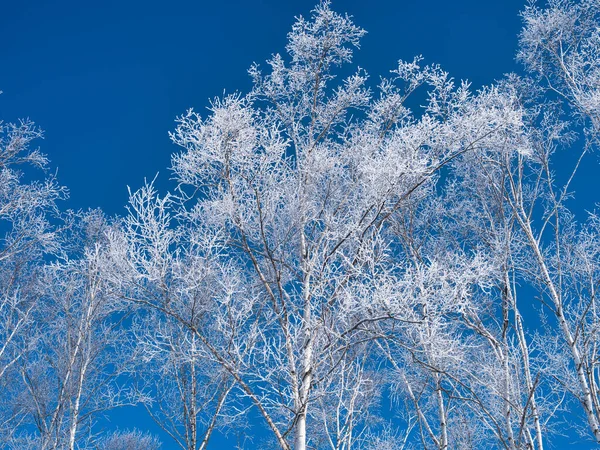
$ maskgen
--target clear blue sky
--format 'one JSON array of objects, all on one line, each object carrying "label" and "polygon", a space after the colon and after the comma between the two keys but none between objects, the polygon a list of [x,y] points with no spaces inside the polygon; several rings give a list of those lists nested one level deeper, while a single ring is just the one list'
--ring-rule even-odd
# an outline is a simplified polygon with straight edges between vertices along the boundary
[{"label": "clear blue sky", "polygon": [[[127,200],[127,186],[137,187],[160,171],[159,186],[168,187],[170,156],[177,149],[169,140],[167,132],[174,128],[174,118],[191,106],[200,111],[208,105],[208,99],[227,91],[247,90],[250,83],[246,71],[252,62],[264,62],[273,52],[284,52],[286,37],[296,14],[308,15],[317,0],[301,1],[268,0],[207,2],[199,0],[143,1],[123,1],[0,0],[0,41],[2,48],[0,79],[0,118],[6,121],[28,116],[46,131],[46,138],[39,144],[58,170],[60,182],[70,189],[71,197],[66,206],[73,208],[100,207],[109,214],[122,213]],[[369,31],[355,60],[376,79],[395,67],[396,61],[422,54],[428,62],[437,62],[457,79],[470,79],[476,87],[493,82],[505,73],[520,70],[515,58],[520,21],[519,14],[526,0],[481,1],[473,0],[442,1],[338,0],[332,2],[335,10],[353,15],[356,23]],[[144,426],[148,422],[120,412],[113,419],[123,427]],[[558,440],[555,448],[577,448]],[[165,449],[173,448],[164,434]]]}]

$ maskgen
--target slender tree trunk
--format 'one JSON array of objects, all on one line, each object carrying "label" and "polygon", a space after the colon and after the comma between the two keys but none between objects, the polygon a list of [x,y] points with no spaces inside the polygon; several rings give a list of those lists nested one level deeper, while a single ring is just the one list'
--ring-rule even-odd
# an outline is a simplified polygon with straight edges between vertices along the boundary
[{"label": "slender tree trunk", "polygon": [[515,316],[515,326],[517,337],[523,360],[524,372],[529,398],[529,403],[531,408],[537,444],[537,450],[543,450],[543,437],[540,420],[535,391],[536,386],[534,385],[531,374],[529,355],[529,351],[523,328],[522,319],[516,303],[516,299],[512,294],[511,284],[506,271],[504,274],[505,284],[512,306]]},{"label": "slender tree trunk", "polygon": [[81,398],[83,391],[83,385],[85,377],[86,369],[86,365],[84,365],[80,371],[80,375],[78,381],[78,391],[75,399],[75,403],[72,412],[71,416],[71,420],[69,432],[69,450],[75,450],[75,442],[77,433],[79,418],[80,410]]},{"label": "slender tree trunk", "polygon": [[516,443],[513,429],[512,418],[512,411],[513,407],[511,403],[511,376],[509,360],[508,328],[509,322],[509,309],[511,305],[508,285],[505,285],[502,304],[503,315],[502,342],[497,344],[497,351],[502,363],[504,374],[504,384],[503,388],[504,392],[504,411],[508,441],[510,450],[516,450]]},{"label": "slender tree trunk", "polygon": [[[297,413],[294,450],[306,450],[306,422],[309,396],[312,379],[313,349],[314,344],[313,341],[312,332],[310,324],[311,320],[310,300],[308,298],[308,291],[305,295],[306,300],[305,305],[304,316],[305,338],[302,361],[302,373],[300,385],[299,398],[296,406]],[[305,284],[309,285],[308,279]]]},{"label": "slender tree trunk", "polygon": [[576,371],[579,384],[579,396],[591,430],[595,438],[597,443],[600,443],[600,427],[597,416],[594,409],[594,403],[588,381],[586,377],[583,360],[579,347],[573,336],[562,306],[562,302],[554,283],[551,277],[540,249],[537,242],[534,237],[530,224],[523,217],[527,217],[522,209],[523,218],[520,213],[517,213],[517,218],[526,235],[533,252],[539,265],[542,276],[550,294],[551,299],[555,307],[555,313],[564,338],[571,352]]},{"label": "slender tree trunk", "polygon": [[447,450],[449,443],[448,438],[447,419],[447,415],[442,392],[440,376],[439,374],[435,374],[436,382],[436,394],[438,405],[438,410],[440,421],[440,427],[439,450]]},{"label": "slender tree trunk", "polygon": [[305,176],[301,176],[302,184],[300,188],[300,205],[301,211],[300,218],[300,258],[301,270],[303,278],[302,282],[303,310],[303,321],[302,325],[304,337],[302,358],[301,363],[301,376],[298,396],[296,399],[296,420],[295,431],[294,450],[306,450],[306,424],[309,394],[312,381],[313,348],[311,298],[310,290],[311,286],[311,271],[308,263],[309,253],[305,232],[306,214],[306,200],[305,185],[306,181]]},{"label": "slender tree trunk", "polygon": [[517,450],[513,429],[512,418],[511,394],[510,389],[511,383],[510,371],[507,347],[506,343],[504,343],[504,349],[501,353],[501,355],[504,373],[504,410],[508,440],[510,450]]}]

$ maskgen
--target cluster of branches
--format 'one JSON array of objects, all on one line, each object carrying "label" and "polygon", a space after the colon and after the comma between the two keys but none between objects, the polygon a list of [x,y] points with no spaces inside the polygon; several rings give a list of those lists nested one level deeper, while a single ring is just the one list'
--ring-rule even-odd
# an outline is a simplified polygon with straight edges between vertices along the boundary
[{"label": "cluster of branches", "polygon": [[568,434],[600,444],[600,312],[595,296],[600,278],[600,217],[583,209],[593,210],[593,192],[574,203],[572,185],[582,164],[592,164],[600,126],[600,2],[551,0],[545,8],[526,7],[519,56],[526,75],[511,75],[475,92],[466,81],[458,85],[440,66],[403,61],[374,87],[362,68],[342,80],[335,77],[341,66],[350,64],[365,31],[322,1],[309,19],[299,17],[288,36],[287,56],[274,55],[265,68],[251,67],[252,91],[215,99],[206,118],[191,110],[181,117],[171,138],[182,150],[173,157],[172,170],[179,187],[172,193],[159,194],[151,182],[132,194],[126,216],[109,220],[98,211],[60,214],[55,203],[67,194],[51,176],[34,183],[24,167],[47,168],[47,159],[29,144],[41,134],[30,122],[2,125],[0,145],[0,217],[3,236],[0,249],[0,437],[6,449],[155,449],[161,445],[153,436],[133,430],[106,431],[105,411],[130,405],[145,411],[182,450],[206,449],[215,430],[238,440],[238,447],[294,449],[544,449],[555,435]]}]

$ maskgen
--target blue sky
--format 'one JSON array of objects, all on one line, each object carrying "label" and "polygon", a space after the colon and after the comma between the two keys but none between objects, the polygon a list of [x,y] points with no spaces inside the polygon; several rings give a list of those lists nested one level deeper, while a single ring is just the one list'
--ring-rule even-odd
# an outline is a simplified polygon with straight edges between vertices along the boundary
[{"label": "blue sky", "polygon": [[[72,208],[100,207],[109,214],[122,213],[127,200],[127,185],[136,188],[160,171],[159,187],[168,188],[170,156],[177,149],[168,139],[168,132],[174,128],[174,118],[191,106],[201,112],[208,104],[208,99],[226,92],[246,91],[251,84],[246,72],[252,62],[264,62],[272,53],[284,51],[287,34],[297,14],[308,15],[316,1],[283,1],[279,0],[207,2],[186,0],[84,1],[0,0],[0,40],[2,47],[0,78],[0,119],[9,121],[28,116],[45,130],[45,139],[38,143],[58,170],[59,180],[70,189],[71,195],[65,206]],[[421,53],[428,62],[437,62],[456,79],[469,79],[477,87],[493,82],[505,73],[521,69],[515,61],[518,33],[521,26],[519,14],[526,0],[483,1],[469,0],[442,1],[338,0],[332,2],[335,10],[353,15],[356,23],[369,31],[354,60],[376,79],[394,67],[398,59],[410,59]],[[123,427],[144,426],[149,422],[120,412],[112,418]],[[555,442],[557,448],[567,448],[565,442]],[[165,436],[166,449],[172,448]]]}]

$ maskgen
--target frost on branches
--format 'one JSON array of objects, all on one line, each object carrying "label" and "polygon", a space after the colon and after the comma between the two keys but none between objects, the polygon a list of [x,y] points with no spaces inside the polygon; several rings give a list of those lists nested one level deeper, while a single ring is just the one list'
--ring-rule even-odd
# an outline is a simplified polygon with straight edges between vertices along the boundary
[{"label": "frost on branches", "polygon": [[65,194],[52,177],[26,185],[18,169],[23,163],[45,168],[47,159],[28,145],[40,133],[30,122],[4,126],[0,146],[0,218],[4,237],[1,243],[0,382],[3,386],[0,430],[7,449],[160,448],[157,438],[137,430],[101,432],[96,425],[101,412],[130,404],[144,410],[175,446],[187,450],[211,449],[215,433],[237,441],[239,448],[378,450],[409,448],[543,450],[557,434],[571,433],[600,444],[599,313],[595,298],[600,274],[600,220],[590,205],[573,207],[571,186],[581,165],[592,163],[598,135],[598,71],[600,7],[597,1],[550,0],[545,7],[530,5],[524,11],[519,56],[526,71],[477,90],[418,58],[401,62],[377,82],[351,60],[366,32],[322,1],[308,18],[297,17],[284,52],[250,68],[252,90],[213,99],[208,115],[189,110],[179,118],[170,139],[180,148],[171,161],[177,190],[160,194],[151,182],[131,194],[126,216],[109,221],[99,211],[60,214],[54,203]]},{"label": "frost on branches", "polygon": [[[477,343],[471,325],[483,307],[476,299],[494,289],[499,270],[484,248],[460,249],[434,228],[442,226],[445,206],[439,202],[439,192],[454,183],[453,172],[467,159],[484,152],[503,158],[524,158],[529,152],[522,106],[515,91],[499,85],[473,93],[466,82],[458,86],[439,66],[424,66],[420,59],[402,63],[372,89],[363,69],[339,81],[335,72],[340,65],[349,63],[364,31],[322,2],[309,21],[300,17],[288,36],[287,57],[275,54],[264,69],[256,65],[249,70],[255,85],[248,95],[236,94],[213,100],[209,117],[204,118],[192,110],[180,118],[171,139],[183,149],[173,157],[173,170],[181,187],[175,195],[159,196],[150,184],[131,196],[130,212],[113,250],[127,260],[118,279],[133,301],[158,310],[182,324],[192,333],[206,364],[217,364],[234,383],[230,408],[256,407],[277,444],[284,449],[367,447],[375,435],[391,426],[374,413],[388,400],[390,386],[399,389],[398,399],[419,388],[419,398],[431,387],[431,399],[437,401],[435,409],[418,403],[405,412],[398,401],[389,416],[402,415],[405,429],[389,436],[397,442],[407,442],[416,422],[430,433],[424,437],[444,449],[454,437],[450,424],[452,387],[471,348],[488,343],[482,335]],[[427,104],[416,111],[408,107],[410,97],[421,90],[426,94]],[[466,404],[458,414],[462,420],[473,420]],[[465,348],[460,339],[468,334],[470,341]],[[513,428],[502,426],[501,439]],[[420,381],[406,371],[422,373]]]}]

